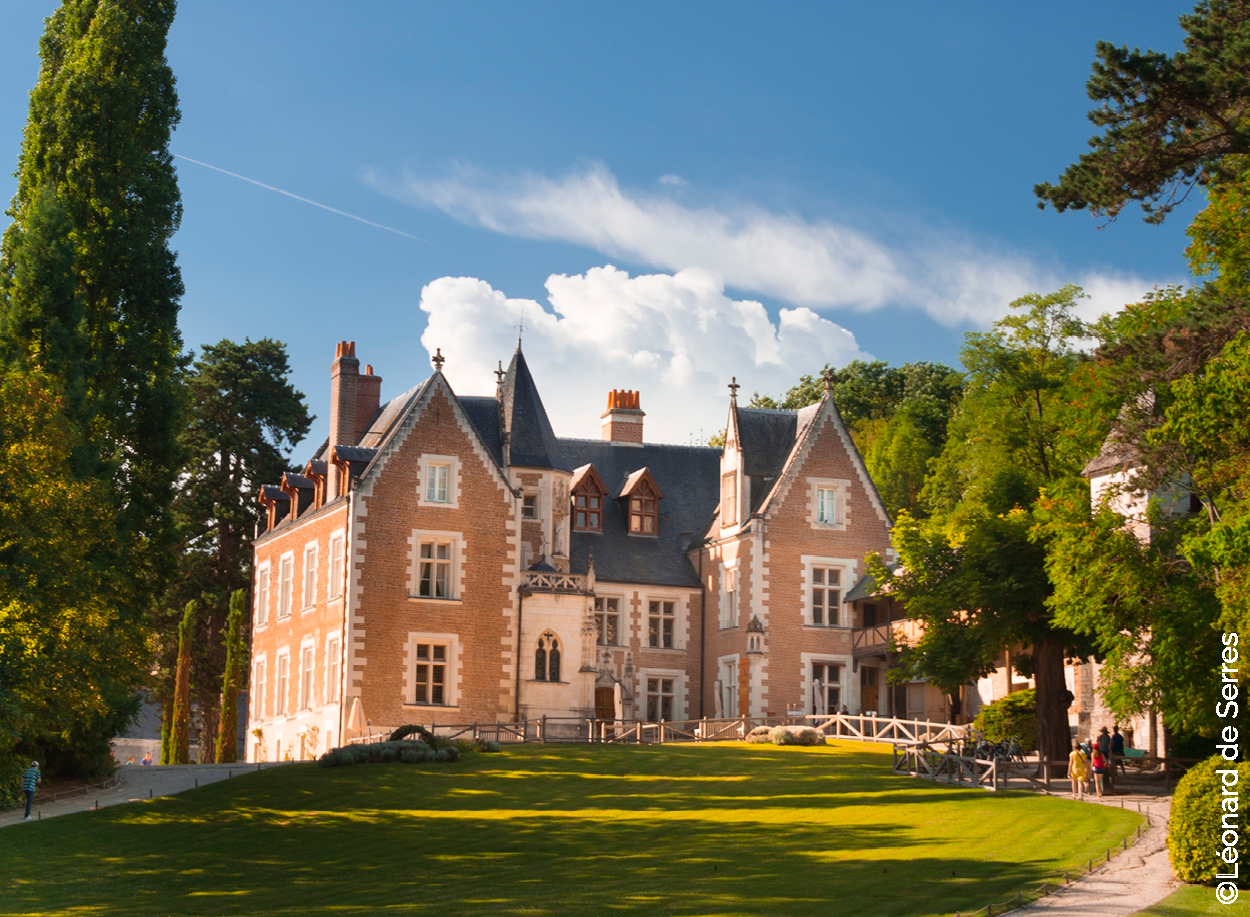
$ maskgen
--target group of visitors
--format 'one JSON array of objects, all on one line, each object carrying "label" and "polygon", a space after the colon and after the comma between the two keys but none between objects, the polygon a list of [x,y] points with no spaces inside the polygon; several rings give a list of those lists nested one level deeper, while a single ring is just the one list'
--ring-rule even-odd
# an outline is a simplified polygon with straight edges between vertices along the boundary
[{"label": "group of visitors", "polygon": [[1073,749],[1069,757],[1069,772],[1073,798],[1082,798],[1090,789],[1091,782],[1098,797],[1102,798],[1111,787],[1114,776],[1114,769],[1117,763],[1121,771],[1126,771],[1123,761],[1124,749],[1124,739],[1116,725],[1112,734],[1104,726],[1095,740],[1073,741]]}]

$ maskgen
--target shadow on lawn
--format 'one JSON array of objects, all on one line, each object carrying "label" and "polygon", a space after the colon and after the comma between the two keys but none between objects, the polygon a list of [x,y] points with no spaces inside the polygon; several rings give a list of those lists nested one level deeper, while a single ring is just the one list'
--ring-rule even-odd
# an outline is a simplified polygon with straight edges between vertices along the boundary
[{"label": "shadow on lawn", "polygon": [[989,800],[984,793],[882,780],[880,756],[831,755],[827,774],[818,756],[781,751],[709,755],[698,749],[608,749],[546,752],[536,749],[500,756],[473,756],[455,767],[367,766],[327,770],[305,766],[275,770],[147,804],[110,809],[33,826],[24,855],[1,869],[13,879],[0,913],[252,914],[403,913],[596,914],[635,911],[668,914],[826,914],[912,917],[973,909],[1041,881],[1054,867],[1040,861],[994,861],[995,850],[947,847],[959,855],[942,858],[913,824],[887,824],[885,810],[856,814],[856,822],[836,823],[835,807],[944,802],[978,813]]}]

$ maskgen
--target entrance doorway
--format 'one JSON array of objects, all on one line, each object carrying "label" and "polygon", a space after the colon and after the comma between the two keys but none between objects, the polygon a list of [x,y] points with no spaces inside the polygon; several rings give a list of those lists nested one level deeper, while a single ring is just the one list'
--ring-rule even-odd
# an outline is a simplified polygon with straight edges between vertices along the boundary
[{"label": "entrance doorway", "polygon": [[595,688],[595,718],[612,720],[616,718],[615,703],[615,692],[612,686],[601,686]]},{"label": "entrance doorway", "polygon": [[879,712],[879,697],[878,693],[879,675],[879,668],[860,665],[861,681],[861,712]]}]

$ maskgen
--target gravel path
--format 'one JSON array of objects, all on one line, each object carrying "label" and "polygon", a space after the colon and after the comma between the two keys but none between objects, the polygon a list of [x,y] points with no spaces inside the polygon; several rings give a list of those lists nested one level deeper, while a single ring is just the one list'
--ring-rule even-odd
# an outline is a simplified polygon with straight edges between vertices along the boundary
[{"label": "gravel path", "polygon": [[[1129,794],[1103,797],[1084,797],[1088,803],[1140,810],[1150,814],[1152,825],[1139,842],[1087,876],[1030,905],[1011,911],[1011,915],[1071,915],[1075,917],[1128,917],[1163,900],[1180,886],[1171,869],[1166,843],[1171,797]],[[1069,793],[1053,792],[1049,795],[1071,798]]]},{"label": "gravel path", "polygon": [[[133,766],[120,768],[121,783],[112,789],[92,791],[87,795],[45,803],[36,798],[31,816],[49,818],[95,808],[127,803],[158,796],[173,795],[199,786],[256,772],[258,766],[243,764],[207,764],[209,765]],[[24,806],[0,813],[0,827],[22,824],[24,816]],[[265,767],[280,766],[276,763]]]}]

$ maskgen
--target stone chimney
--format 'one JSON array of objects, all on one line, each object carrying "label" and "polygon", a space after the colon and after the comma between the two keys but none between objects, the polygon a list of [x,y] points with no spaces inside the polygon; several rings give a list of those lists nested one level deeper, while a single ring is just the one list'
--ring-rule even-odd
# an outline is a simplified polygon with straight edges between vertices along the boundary
[{"label": "stone chimney", "polygon": [[355,413],[355,429],[356,437],[351,444],[355,445],[368,429],[370,424],[379,408],[382,377],[374,375],[372,365],[366,365],[363,374],[357,377],[357,389]]},{"label": "stone chimney", "polygon": [[[360,397],[359,384],[359,362],[355,355],[355,342],[340,341],[336,346],[336,354],[331,366],[331,393],[329,446],[342,445],[355,446],[358,440],[357,429],[357,413]],[[333,499],[340,494],[338,470],[330,466],[329,475],[328,499]]]},{"label": "stone chimney", "polygon": [[636,444],[643,444],[643,421],[645,414],[640,408],[640,395],[639,391],[623,390],[611,390],[608,395],[607,410],[601,416],[601,438],[606,441]]}]

